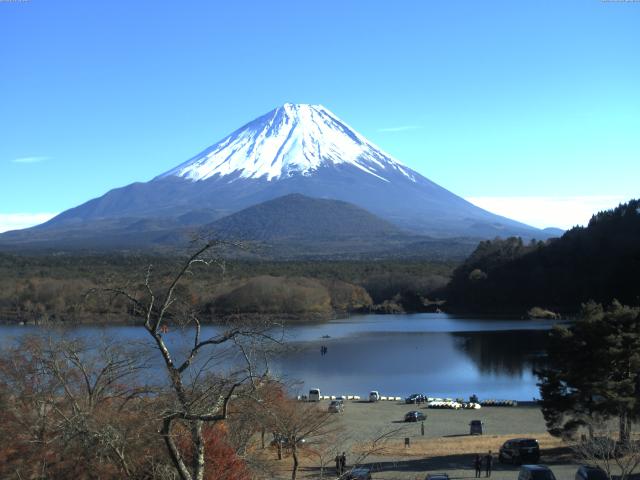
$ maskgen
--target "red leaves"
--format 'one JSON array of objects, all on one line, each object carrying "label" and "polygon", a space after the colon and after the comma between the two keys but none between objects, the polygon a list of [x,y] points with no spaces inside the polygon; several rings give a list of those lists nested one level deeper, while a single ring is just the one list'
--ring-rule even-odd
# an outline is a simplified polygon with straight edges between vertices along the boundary
[{"label": "red leaves", "polygon": [[234,450],[226,441],[227,433],[225,424],[221,423],[204,427],[204,435],[206,448],[205,452],[206,466],[205,480],[250,480],[251,477],[245,462],[239,458]]},{"label": "red leaves", "polygon": [[[251,476],[246,463],[242,459],[238,457],[235,451],[227,441],[227,427],[225,423],[218,423],[203,426],[203,435],[205,446],[205,480],[250,480]],[[184,425],[175,429],[176,442],[184,456],[187,464],[191,463],[191,458],[193,454],[193,447],[191,441],[191,436]]]}]

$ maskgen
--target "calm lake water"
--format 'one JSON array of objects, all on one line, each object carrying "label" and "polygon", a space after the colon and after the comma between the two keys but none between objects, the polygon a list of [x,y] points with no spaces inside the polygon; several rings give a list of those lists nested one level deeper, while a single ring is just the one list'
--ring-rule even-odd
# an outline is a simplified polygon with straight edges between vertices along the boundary
[{"label": "calm lake water", "polygon": [[[287,326],[285,331],[286,346],[271,353],[269,361],[271,371],[295,383],[296,393],[303,393],[312,387],[319,387],[323,394],[352,394],[364,396],[371,390],[379,390],[382,395],[405,396],[418,391],[436,397],[466,397],[475,393],[481,398],[529,400],[539,396],[533,368],[542,361],[547,331],[554,322],[534,320],[498,320],[490,318],[473,318],[443,314],[411,314],[407,315],[357,315],[328,322]],[[131,326],[79,326],[65,331],[55,330],[56,334],[72,335],[94,340],[101,337],[113,339],[148,350],[152,358],[156,358],[143,328]],[[0,325],[0,349],[27,333],[49,332],[48,328]],[[175,346],[186,345],[190,338],[187,332],[173,331],[165,337]],[[228,366],[238,360],[222,355],[216,360]],[[208,326],[202,334],[214,334],[218,329]],[[327,354],[321,355],[321,345],[327,348]]]}]

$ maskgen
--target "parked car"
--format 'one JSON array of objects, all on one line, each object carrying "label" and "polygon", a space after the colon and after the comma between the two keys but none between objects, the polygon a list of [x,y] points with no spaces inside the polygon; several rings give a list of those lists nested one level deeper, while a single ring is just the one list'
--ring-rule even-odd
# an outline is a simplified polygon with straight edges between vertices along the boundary
[{"label": "parked car", "polygon": [[408,404],[414,404],[425,403],[427,399],[426,395],[416,393],[411,395],[405,399],[405,403]]},{"label": "parked car", "polygon": [[502,446],[499,451],[498,459],[500,463],[523,464],[528,463],[534,464],[538,462],[540,458],[540,448],[536,439],[526,438],[517,438],[506,441]]},{"label": "parked car", "polygon": [[483,433],[483,422],[480,420],[473,420],[469,423],[470,429],[470,435],[482,435]]},{"label": "parked car", "polygon": [[543,465],[538,465],[529,464],[525,465],[522,465],[518,476],[518,480],[556,480],[556,479],[552,471],[548,467]]},{"label": "parked car", "polygon": [[376,402],[380,400],[380,395],[378,391],[371,391],[369,395],[369,402]]},{"label": "parked car", "polygon": [[340,399],[336,399],[338,400],[332,400],[329,405],[328,407],[328,411],[332,413],[344,413],[344,401]]},{"label": "parked car", "polygon": [[578,468],[578,469],[575,475],[575,480],[609,480],[609,478],[605,471],[601,468],[597,466],[583,465]]},{"label": "parked car", "polygon": [[427,474],[425,478],[425,480],[449,480],[449,478],[448,474],[444,473],[435,473],[431,474]]},{"label": "parked car", "polygon": [[423,421],[426,419],[426,415],[424,413],[417,411],[411,411],[407,413],[406,413],[404,417],[404,421],[407,422],[412,422]]},{"label": "parked car", "polygon": [[372,478],[370,469],[361,467],[359,467],[351,470],[343,475],[340,479],[343,480],[371,480]]}]

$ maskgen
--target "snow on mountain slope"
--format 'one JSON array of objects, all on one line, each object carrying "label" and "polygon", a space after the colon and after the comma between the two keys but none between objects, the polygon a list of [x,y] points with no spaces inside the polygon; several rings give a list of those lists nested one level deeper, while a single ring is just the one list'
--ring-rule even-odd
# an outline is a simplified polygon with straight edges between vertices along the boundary
[{"label": "snow on mountain slope", "polygon": [[[284,197],[284,203],[292,202],[290,194],[300,194],[317,199],[338,200],[360,208],[413,235],[427,235],[434,238],[468,237],[475,238],[518,236],[525,238],[548,238],[551,234],[491,213],[474,205],[404,165],[379,149],[321,105],[285,104],[251,122],[181,165],[147,182],[138,182],[115,189],[64,212],[42,225],[26,230],[0,234],[0,245],[68,245],[74,242],[83,248],[90,243],[99,247],[151,245],[162,231],[161,242],[171,243],[185,228],[214,227],[212,222],[253,206]],[[264,236],[279,234],[267,230],[280,228],[274,223],[265,226]],[[354,215],[354,222],[342,221],[351,228],[361,216]],[[336,241],[331,235],[318,241]]]},{"label": "snow on mountain slope", "polygon": [[368,141],[327,109],[320,105],[296,104],[287,103],[256,119],[189,160],[156,178],[176,176],[195,181],[208,179],[217,175],[222,176],[233,175],[232,181],[239,178],[259,179],[264,178],[269,181],[290,177],[298,174],[308,176],[321,167],[342,164],[349,164],[387,183],[391,173],[400,173],[415,183],[415,172]]}]

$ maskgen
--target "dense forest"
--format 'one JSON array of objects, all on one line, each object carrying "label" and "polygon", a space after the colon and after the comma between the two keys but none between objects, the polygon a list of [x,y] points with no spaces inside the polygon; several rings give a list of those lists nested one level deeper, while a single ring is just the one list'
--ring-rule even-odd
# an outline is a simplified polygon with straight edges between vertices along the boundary
[{"label": "dense forest", "polygon": [[[218,317],[233,314],[290,314],[300,317],[308,315],[326,317],[340,312],[359,311],[397,312],[423,310],[432,292],[446,285],[455,264],[447,262],[407,261],[248,261],[213,258],[209,265],[198,265],[183,285],[193,306],[205,313],[208,320],[215,321]],[[102,255],[86,256],[66,255],[32,256],[0,254],[0,320],[30,323],[56,321],[87,322],[103,321],[108,322],[125,321],[129,318],[128,305],[123,299],[87,293],[100,288],[125,288],[134,292],[142,292],[148,268],[152,265],[152,280],[160,285],[165,284],[184,258],[171,256]]]},{"label": "dense forest", "polygon": [[[236,314],[280,315],[289,314],[297,318],[330,316],[340,312],[409,312],[435,310],[514,314],[524,317],[533,307],[563,314],[577,313],[581,304],[591,300],[607,304],[614,299],[629,305],[640,305],[640,200],[633,200],[614,209],[594,215],[587,227],[575,227],[558,239],[525,242],[517,237],[482,241],[464,263],[457,265],[453,261],[405,260],[319,260],[261,261],[213,257],[207,266],[201,265],[186,280],[183,286],[193,307],[206,314],[209,321]],[[127,321],[129,304],[119,299],[87,294],[95,289],[124,287],[133,292],[142,292],[148,267],[152,266],[152,280],[160,285],[165,284],[184,258],[176,255],[148,256],[128,254],[78,255],[22,255],[0,254],[0,320],[31,323],[53,321],[96,322]],[[446,299],[444,307],[433,300]]]},{"label": "dense forest", "polygon": [[444,292],[448,308],[476,312],[499,312],[524,314],[531,308],[536,306],[562,313],[576,313],[582,304],[590,300],[606,304],[616,299],[625,304],[640,305],[640,200],[633,200],[612,210],[601,212],[592,217],[587,227],[576,227],[564,234],[561,238],[544,242],[531,242],[526,244],[519,238],[499,239],[481,242],[471,256],[455,270],[452,280]]}]

